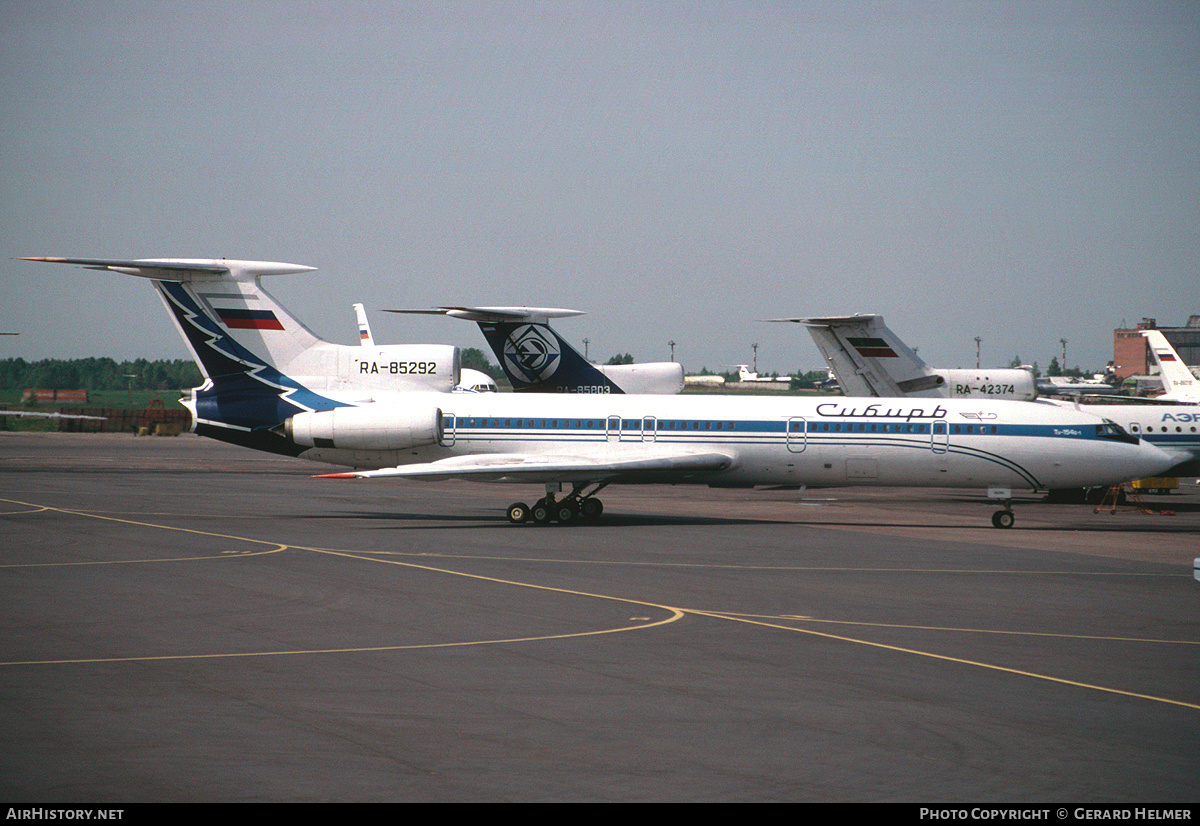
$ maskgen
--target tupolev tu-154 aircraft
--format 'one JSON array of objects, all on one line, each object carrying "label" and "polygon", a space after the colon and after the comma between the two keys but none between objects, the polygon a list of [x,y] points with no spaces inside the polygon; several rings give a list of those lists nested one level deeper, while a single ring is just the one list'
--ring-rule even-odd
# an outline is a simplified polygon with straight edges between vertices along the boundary
[{"label": "tupolev tu-154 aircraft", "polygon": [[[184,395],[196,433],[243,446],[360,469],[343,476],[476,479],[544,485],[546,494],[532,506],[518,502],[507,508],[510,522],[569,523],[598,517],[603,507],[596,493],[613,483],[680,483],[735,487],[769,485],[1023,488],[1095,486],[1153,475],[1175,463],[1173,457],[1097,416],[1036,402],[708,397],[641,395],[451,393],[460,372],[457,348],[433,345],[347,346],[323,341],[296,320],[260,284],[262,276],[313,270],[293,264],[217,259],[30,259],[132,274],[150,279],[205,376],[204,384]],[[996,527],[1011,527],[1014,517],[1008,506],[992,515]]]},{"label": "tupolev tu-154 aircraft", "polygon": [[[1191,375],[1159,331],[1147,331],[1142,333],[1147,337],[1160,366],[1164,366],[1164,385],[1168,372],[1178,383],[1172,388],[1181,391],[1150,399],[1118,399],[1108,395],[1075,394],[1073,401],[1050,400],[1044,403],[1083,410],[1120,425],[1128,432],[1152,443],[1176,457],[1177,464],[1167,474],[1173,476],[1200,474],[1200,407],[1196,406],[1197,399],[1188,399],[1184,374]],[[827,357],[839,382],[857,386],[867,396],[889,398],[902,396],[906,382],[913,377],[914,363],[903,355],[916,353],[884,325],[881,317],[872,314],[823,319],[781,319],[815,324],[809,328],[818,346]],[[831,336],[824,328],[832,326],[840,329],[839,339],[865,346],[864,340],[853,336],[866,330],[855,325],[871,323],[871,332],[884,332],[889,355],[872,361],[869,382],[855,372],[848,360],[831,358],[828,349]],[[1018,371],[982,371],[994,377]],[[974,371],[939,371],[946,376]]]}]

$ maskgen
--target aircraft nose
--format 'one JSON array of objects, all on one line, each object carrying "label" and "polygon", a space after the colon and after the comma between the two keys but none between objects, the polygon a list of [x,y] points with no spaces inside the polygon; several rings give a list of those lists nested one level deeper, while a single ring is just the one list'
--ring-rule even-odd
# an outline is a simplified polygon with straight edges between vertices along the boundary
[{"label": "aircraft nose", "polygon": [[1168,470],[1186,459],[1141,438],[1138,445],[1138,451],[1128,470],[1132,475],[1128,478],[1143,478],[1161,475]]}]

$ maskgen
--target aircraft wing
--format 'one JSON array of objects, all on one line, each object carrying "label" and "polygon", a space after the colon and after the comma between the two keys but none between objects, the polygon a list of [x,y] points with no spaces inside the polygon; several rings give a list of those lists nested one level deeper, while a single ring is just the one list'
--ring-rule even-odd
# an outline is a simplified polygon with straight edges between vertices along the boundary
[{"label": "aircraft wing", "polygon": [[619,479],[626,481],[654,481],[657,477],[668,476],[674,481],[684,476],[722,471],[733,465],[733,457],[722,453],[682,453],[635,457],[608,457],[562,454],[556,455],[510,453],[454,457],[437,461],[375,470],[344,473],[322,474],[317,478],[364,478],[403,477],[439,480],[462,478],[480,481],[517,481],[530,483],[557,482],[599,482]]}]

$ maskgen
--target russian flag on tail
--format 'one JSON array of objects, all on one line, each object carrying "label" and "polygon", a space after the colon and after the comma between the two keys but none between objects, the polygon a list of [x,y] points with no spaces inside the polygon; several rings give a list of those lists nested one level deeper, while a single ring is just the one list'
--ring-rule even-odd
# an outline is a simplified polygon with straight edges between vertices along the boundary
[{"label": "russian flag on tail", "polygon": [[231,329],[285,330],[284,326],[271,310],[234,309],[230,308],[214,308],[223,324]]}]

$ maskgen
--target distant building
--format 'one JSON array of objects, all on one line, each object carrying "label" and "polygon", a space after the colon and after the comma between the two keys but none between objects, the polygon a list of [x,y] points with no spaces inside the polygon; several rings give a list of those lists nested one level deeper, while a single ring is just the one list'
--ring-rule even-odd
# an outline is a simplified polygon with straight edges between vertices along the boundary
[{"label": "distant building", "polygon": [[1176,351],[1185,364],[1191,366],[1200,364],[1200,315],[1192,315],[1184,327],[1158,327],[1156,319],[1144,318],[1135,329],[1114,329],[1114,373],[1120,378],[1148,375],[1155,365],[1145,339],[1138,331],[1155,328],[1160,331]]}]

